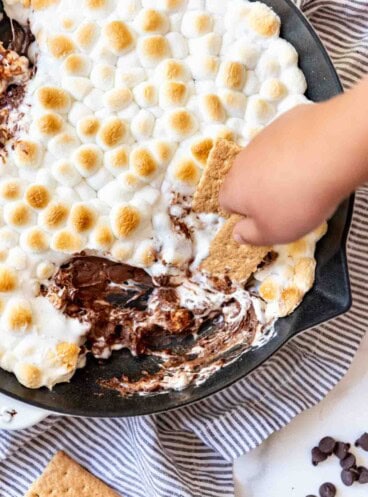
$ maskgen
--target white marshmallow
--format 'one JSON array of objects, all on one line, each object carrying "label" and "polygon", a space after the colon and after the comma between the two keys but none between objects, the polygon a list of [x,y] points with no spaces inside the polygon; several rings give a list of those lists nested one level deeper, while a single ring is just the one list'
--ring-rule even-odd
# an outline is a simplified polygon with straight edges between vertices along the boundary
[{"label": "white marshmallow", "polygon": [[260,48],[254,44],[251,39],[244,37],[234,43],[229,51],[233,60],[240,62],[245,65],[249,69],[254,69],[258,62],[260,55]]},{"label": "white marshmallow", "polygon": [[48,143],[48,150],[55,158],[59,159],[67,157],[81,144],[77,136],[73,133],[66,132],[58,135],[54,138]]},{"label": "white marshmallow", "polygon": [[81,176],[74,166],[72,162],[64,159],[61,159],[52,165],[52,173],[57,182],[65,186],[72,187],[78,184],[82,180]]},{"label": "white marshmallow", "polygon": [[149,82],[144,82],[135,87],[133,91],[134,96],[135,100],[140,107],[143,108],[151,107],[157,105],[158,99],[158,92],[156,86]]},{"label": "white marshmallow", "polygon": [[113,180],[113,176],[112,175],[109,171],[104,168],[100,168],[97,172],[97,173],[93,175],[86,178],[86,183],[97,192],[105,185],[109,182]]},{"label": "white marshmallow", "polygon": [[249,97],[248,101],[245,116],[248,123],[259,125],[265,124],[271,120],[275,116],[276,110],[274,106],[265,100],[256,95]]},{"label": "white marshmallow", "polygon": [[189,49],[188,42],[182,34],[178,32],[169,32],[166,36],[170,47],[171,53],[173,58],[178,59],[183,59],[187,57],[189,53]]},{"label": "white marshmallow", "polygon": [[142,68],[136,67],[138,68],[133,68],[127,71],[120,68],[116,70],[115,83],[115,87],[119,88],[123,86],[124,87],[133,88],[142,82],[146,80],[147,76],[146,71]]},{"label": "white marshmallow", "polygon": [[222,37],[215,33],[209,33],[201,37],[189,40],[189,52],[193,55],[204,54],[216,56],[219,55],[221,49],[222,43]]},{"label": "white marshmallow", "polygon": [[155,120],[153,114],[143,108],[139,113],[135,116],[130,125],[132,134],[137,141],[147,140],[152,134],[154,126]]},{"label": "white marshmallow", "polygon": [[211,80],[215,79],[219,68],[219,59],[216,57],[208,55],[194,55],[187,58],[187,62],[190,68],[192,75],[195,80]]},{"label": "white marshmallow", "polygon": [[90,79],[91,77],[91,83],[97,88],[104,91],[110,90],[114,86],[115,78],[115,70],[114,66],[107,64],[96,64],[93,68],[91,72]]},{"label": "white marshmallow", "polygon": [[182,33],[185,37],[190,38],[194,38],[202,36],[212,31],[214,22],[212,16],[208,13],[204,11],[195,11],[190,10],[184,14],[182,21]]},{"label": "white marshmallow", "polygon": [[229,116],[237,118],[243,118],[245,111],[247,99],[243,93],[231,90],[221,90],[219,93],[220,98],[225,109]]},{"label": "white marshmallow", "polygon": [[90,115],[91,113],[91,109],[87,106],[84,104],[79,102],[75,102],[72,106],[72,107],[68,115],[69,122],[75,127],[76,127],[78,122],[83,118]]},{"label": "white marshmallow", "polygon": [[281,76],[281,80],[286,86],[290,93],[295,94],[303,94],[306,92],[307,86],[306,80],[304,75],[302,71],[297,67],[290,67],[282,72]]},{"label": "white marshmallow", "polygon": [[62,84],[63,88],[67,90],[76,100],[80,101],[84,99],[89,93],[93,88],[93,84],[89,78],[79,77],[63,77]]},{"label": "white marshmallow", "polygon": [[129,201],[132,197],[133,193],[127,192],[122,186],[118,180],[115,180],[108,183],[102,188],[98,191],[98,198],[105,203],[111,207],[118,204]]}]

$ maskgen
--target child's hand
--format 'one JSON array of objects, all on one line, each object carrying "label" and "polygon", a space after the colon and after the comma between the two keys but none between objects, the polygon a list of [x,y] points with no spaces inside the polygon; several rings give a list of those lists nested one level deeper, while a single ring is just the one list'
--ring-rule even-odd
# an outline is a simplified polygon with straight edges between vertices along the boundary
[{"label": "child's hand", "polygon": [[364,81],[355,89],[344,95],[321,104],[299,106],[279,118],[261,133],[239,154],[223,186],[220,196],[220,202],[226,210],[248,216],[235,227],[234,236],[239,241],[257,244],[270,244],[291,242],[311,231],[332,215],[339,202],[368,177],[368,119],[364,110],[368,95],[368,84]]}]

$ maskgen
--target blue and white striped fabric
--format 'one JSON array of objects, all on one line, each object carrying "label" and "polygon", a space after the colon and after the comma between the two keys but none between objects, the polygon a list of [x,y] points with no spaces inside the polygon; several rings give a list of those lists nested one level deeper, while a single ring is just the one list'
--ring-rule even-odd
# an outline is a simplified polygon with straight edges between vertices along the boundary
[{"label": "blue and white striped fabric", "polygon": [[[299,413],[319,402],[346,373],[365,332],[368,315],[368,186],[358,192],[354,219],[349,244],[350,269],[354,294],[354,305],[350,313],[299,336],[254,373],[230,388],[200,403],[172,413],[134,419],[100,420],[51,417],[33,429],[14,434],[0,432],[0,497],[21,497],[57,450],[63,449],[124,497],[229,497],[234,495],[232,464],[234,459],[257,446],[273,432],[280,429]],[[352,86],[368,69],[368,0],[303,0],[297,2],[314,25],[328,49],[346,87]]]}]

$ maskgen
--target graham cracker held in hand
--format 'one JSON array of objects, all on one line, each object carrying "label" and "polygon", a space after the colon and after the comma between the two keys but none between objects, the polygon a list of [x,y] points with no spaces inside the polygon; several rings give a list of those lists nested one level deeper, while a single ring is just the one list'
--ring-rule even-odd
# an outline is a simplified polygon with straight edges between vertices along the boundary
[{"label": "graham cracker held in hand", "polygon": [[57,497],[120,497],[120,496],[78,464],[63,452],[58,452],[53,458],[48,465],[41,476],[34,483],[24,497],[50,497],[51,495]]},{"label": "graham cracker held in hand", "polygon": [[209,273],[213,276],[228,276],[232,280],[241,283],[246,282],[256,270],[263,261],[272,248],[268,247],[258,247],[250,245],[241,245],[236,242],[233,237],[233,232],[235,225],[243,218],[238,215],[232,215],[219,232],[212,242],[210,249],[210,255],[202,262],[201,269]]},{"label": "graham cracker held in hand", "polygon": [[236,157],[242,149],[236,143],[223,139],[217,140],[209,156],[206,167],[203,173],[199,184],[193,199],[192,210],[199,213],[217,213],[224,217],[229,217],[229,214],[220,207],[219,202],[219,195],[221,186],[227,174],[231,168]]}]

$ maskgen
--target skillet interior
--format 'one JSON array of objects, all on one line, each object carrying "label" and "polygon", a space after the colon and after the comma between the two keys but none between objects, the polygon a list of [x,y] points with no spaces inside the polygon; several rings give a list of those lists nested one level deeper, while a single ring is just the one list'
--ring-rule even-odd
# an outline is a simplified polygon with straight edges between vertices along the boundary
[{"label": "skillet interior", "polygon": [[[345,245],[352,214],[353,198],[342,204],[331,221],[328,234],[320,243],[317,250],[317,268],[316,283],[313,289],[305,298],[301,306],[290,317],[278,321],[275,336],[262,347],[249,351],[232,364],[224,368],[199,387],[190,387],[181,392],[172,392],[144,397],[123,398],[113,391],[103,389],[98,386],[97,380],[108,379],[122,373],[122,365],[129,376],[150,365],[148,360],[134,360],[124,351],[115,353],[111,360],[101,365],[95,359],[90,359],[86,368],[77,372],[71,383],[59,385],[51,392],[45,389],[34,391],[22,387],[12,375],[0,370],[0,392],[33,405],[55,412],[82,416],[117,417],[150,414],[177,408],[202,399],[226,387],[248,374],[276,352],[282,345],[298,333],[347,311],[351,304],[351,298],[345,250]],[[308,97],[314,101],[322,101],[340,93],[342,88],[336,73],[328,56],[320,41],[307,21],[290,0],[263,0],[280,15],[282,22],[282,36],[293,44],[300,55],[300,64],[308,82]]]}]

